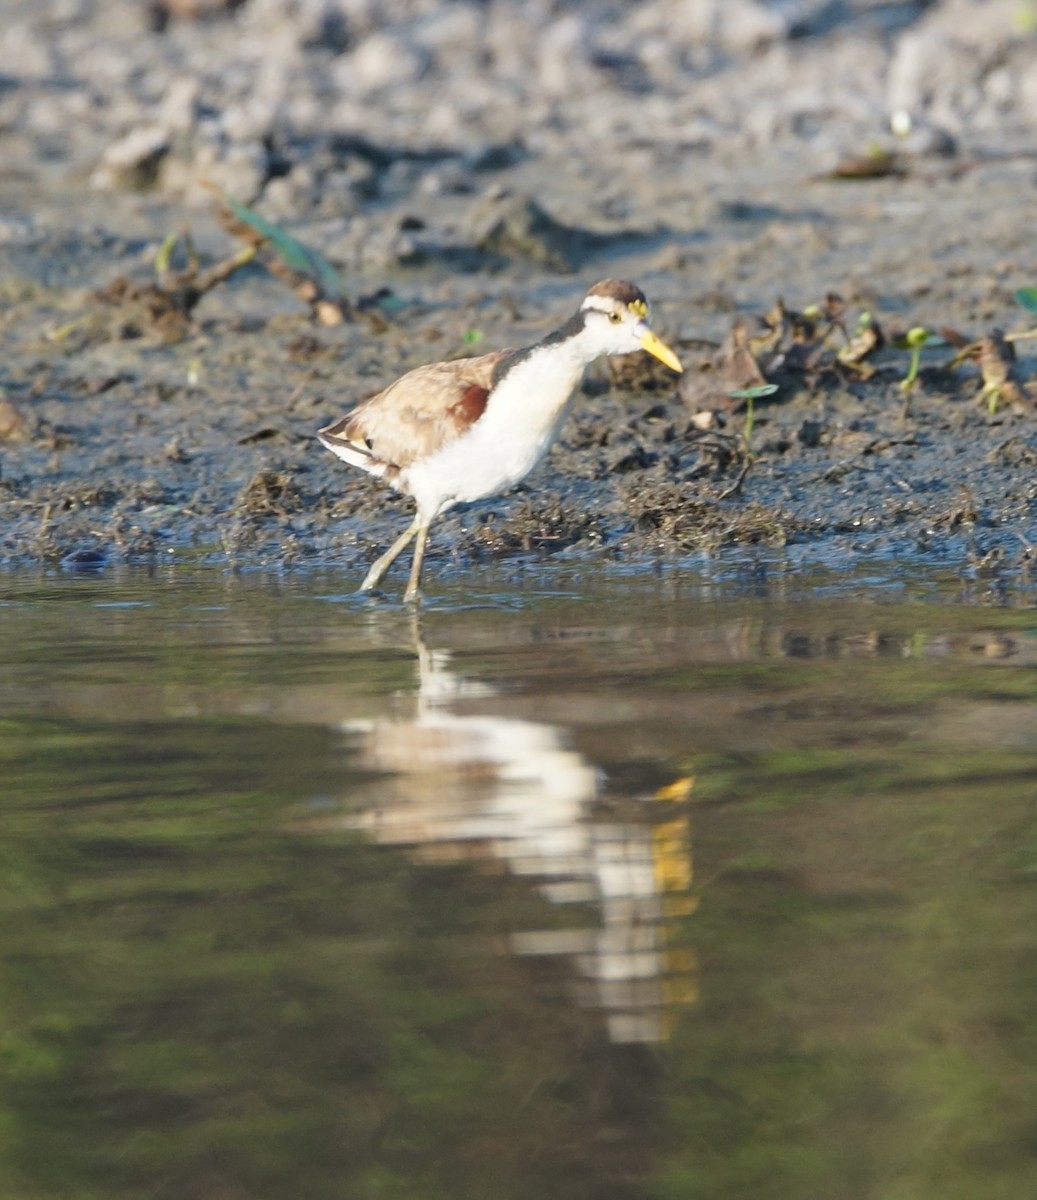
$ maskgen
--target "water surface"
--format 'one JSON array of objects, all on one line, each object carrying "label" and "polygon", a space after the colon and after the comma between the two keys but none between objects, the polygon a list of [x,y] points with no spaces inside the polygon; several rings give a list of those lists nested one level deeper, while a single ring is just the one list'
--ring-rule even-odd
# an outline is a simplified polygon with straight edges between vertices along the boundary
[{"label": "water surface", "polygon": [[445,588],[416,616],[393,602],[357,601],[341,577],[244,578],[182,568],[158,575],[7,575],[0,586],[0,1194],[11,1200],[171,1197],[526,1198],[1005,1198],[1037,1194],[1037,625],[1032,608],[976,605],[958,581],[933,575],[774,576],[758,565],[642,579],[572,566],[517,590],[504,572],[475,595]]}]

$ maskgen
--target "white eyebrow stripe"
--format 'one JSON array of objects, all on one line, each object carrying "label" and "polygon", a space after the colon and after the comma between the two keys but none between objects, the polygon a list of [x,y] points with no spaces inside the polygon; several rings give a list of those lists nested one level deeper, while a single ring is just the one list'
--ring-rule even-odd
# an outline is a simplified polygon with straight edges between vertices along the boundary
[{"label": "white eyebrow stripe", "polygon": [[623,307],[613,300],[609,298],[592,295],[588,295],[584,300],[581,306],[582,309],[592,309],[603,312],[607,312],[614,311]]}]

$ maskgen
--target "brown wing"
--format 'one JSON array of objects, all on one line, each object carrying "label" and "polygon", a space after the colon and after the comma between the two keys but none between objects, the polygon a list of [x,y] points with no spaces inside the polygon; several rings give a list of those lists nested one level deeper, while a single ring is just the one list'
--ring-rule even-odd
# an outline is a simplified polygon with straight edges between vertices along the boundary
[{"label": "brown wing", "polygon": [[378,394],[361,403],[336,422],[319,431],[324,443],[345,447],[373,461],[403,469],[418,459],[433,453],[465,432],[484,413],[495,367],[516,351],[504,350],[473,358],[430,364],[412,370]]}]

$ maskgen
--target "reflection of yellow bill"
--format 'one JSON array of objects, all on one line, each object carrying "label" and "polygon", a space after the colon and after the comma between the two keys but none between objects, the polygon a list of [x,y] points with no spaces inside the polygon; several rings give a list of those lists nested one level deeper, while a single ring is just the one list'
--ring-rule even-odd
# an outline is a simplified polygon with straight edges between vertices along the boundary
[{"label": "reflection of yellow bill", "polygon": [[650,330],[646,330],[641,336],[641,345],[643,349],[657,358],[677,373],[683,372],[683,367],[675,353],[659,338]]},{"label": "reflection of yellow bill", "polygon": [[689,798],[695,782],[695,776],[683,776],[660,788],[654,794],[654,799],[678,802]]},{"label": "reflection of yellow bill", "polygon": [[[689,892],[693,878],[691,851],[690,823],[687,816],[679,816],[652,826],[654,876],[659,892],[666,894],[664,908],[669,916],[687,915],[697,907],[697,897],[674,894]],[[654,800],[681,803],[690,797],[695,781],[693,776],[683,776],[657,790],[654,795]]]},{"label": "reflection of yellow bill", "polygon": [[675,820],[652,826],[654,876],[660,892],[686,892],[692,884],[692,867],[690,857],[690,834],[688,818],[682,817]]}]

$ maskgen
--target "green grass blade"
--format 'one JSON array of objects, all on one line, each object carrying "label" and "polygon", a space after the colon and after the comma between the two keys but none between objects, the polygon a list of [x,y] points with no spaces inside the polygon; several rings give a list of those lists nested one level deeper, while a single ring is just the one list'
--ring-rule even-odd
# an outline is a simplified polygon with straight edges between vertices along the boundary
[{"label": "green grass blade", "polygon": [[318,285],[324,298],[335,301],[345,300],[345,285],[338,271],[318,253],[286,232],[280,227],[229,195],[223,194],[221,198],[237,219],[263,236],[280,259],[292,270],[310,279]]},{"label": "green grass blade", "polygon": [[1015,293],[1015,300],[1023,307],[1032,313],[1037,314],[1037,287],[1027,287],[1019,289]]}]

